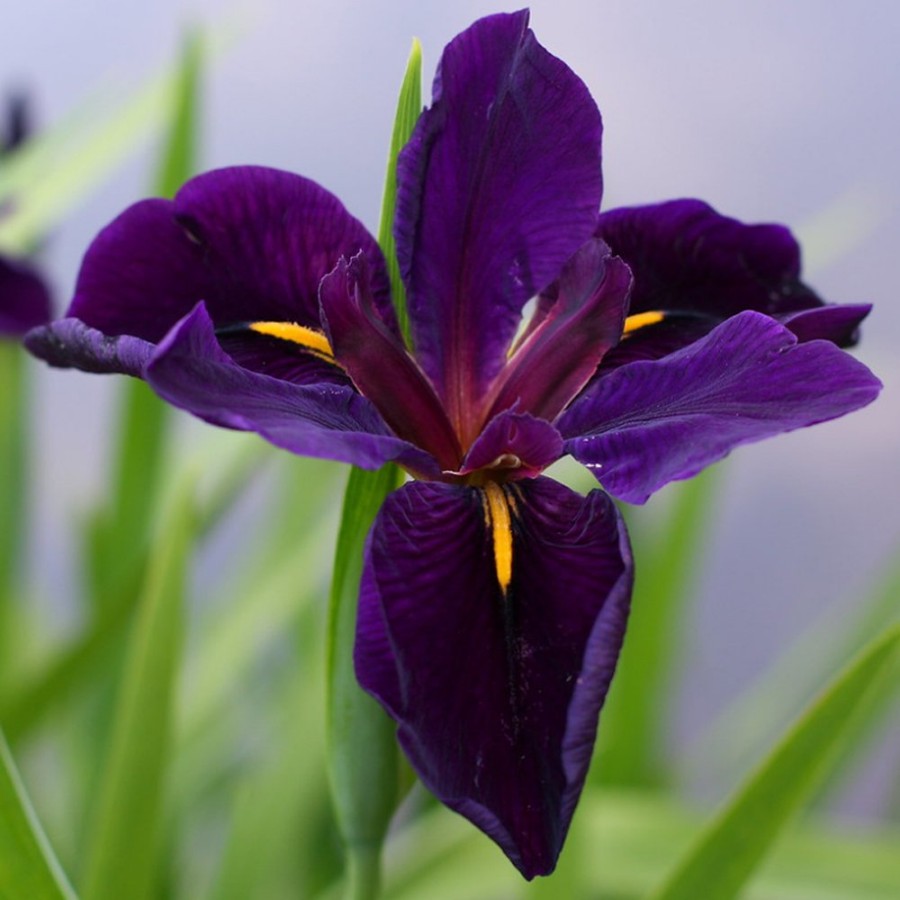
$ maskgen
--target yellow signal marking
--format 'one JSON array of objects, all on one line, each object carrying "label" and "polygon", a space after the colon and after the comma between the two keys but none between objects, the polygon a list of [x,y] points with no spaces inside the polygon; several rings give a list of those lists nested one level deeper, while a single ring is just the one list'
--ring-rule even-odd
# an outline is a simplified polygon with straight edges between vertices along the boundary
[{"label": "yellow signal marking", "polygon": [[624,324],[623,335],[628,335],[641,328],[661,322],[665,317],[665,313],[658,311],[651,311],[632,315],[627,317]]},{"label": "yellow signal marking", "polygon": [[496,573],[498,582],[505,596],[511,580],[513,546],[512,523],[512,500],[500,485],[494,482],[488,482],[483,486],[485,506],[485,522],[491,532]]},{"label": "yellow signal marking", "polygon": [[326,358],[330,361],[334,361],[334,355],[329,342],[324,334],[314,329],[290,322],[266,321],[250,322],[247,327],[254,332],[297,344],[313,353]]}]

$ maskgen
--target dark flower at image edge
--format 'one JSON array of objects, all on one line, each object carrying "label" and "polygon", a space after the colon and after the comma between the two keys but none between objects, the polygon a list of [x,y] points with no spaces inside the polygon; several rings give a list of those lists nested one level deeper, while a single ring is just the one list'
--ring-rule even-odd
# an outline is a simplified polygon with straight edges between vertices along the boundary
[{"label": "dark flower at image edge", "polygon": [[[30,334],[28,348],[52,364],[141,376],[166,400],[216,425],[252,431],[294,453],[341,460],[370,469],[395,461],[414,477],[387,499],[370,532],[365,554],[355,654],[358,678],[396,721],[399,741],[425,786],[492,837],[526,877],[552,872],[585,779],[600,712],[622,643],[632,587],[632,560],[626,531],[610,495],[637,504],[670,481],[690,477],[741,444],[837,417],[873,401],[881,385],[867,369],[836,346],[850,342],[868,306],[825,306],[799,279],[799,251],[789,232],[777,226],[745,226],[691,200],[601,214],[601,117],[583,82],[536,41],[521,12],[482,19],[450,43],[442,57],[432,99],[399,161],[395,235],[411,325],[411,349],[402,340],[391,304],[385,263],[375,241],[330,193],[302,176],[246,166],[210,172],[187,183],[173,201],[147,200],[132,206],[102,231],[87,251],[67,318]],[[540,473],[566,453],[588,466],[603,486],[584,497]],[[522,308],[536,296],[535,312],[522,329]]]},{"label": "dark flower at image edge", "polygon": [[[51,317],[51,304],[49,292],[42,278],[32,265],[24,261],[0,253],[0,338],[20,338],[30,329],[48,322]],[[18,94],[13,96],[7,104],[5,126],[0,134],[0,168],[4,163],[5,158],[26,140],[29,130],[27,97]],[[4,204],[0,201],[0,220],[4,214]]]}]

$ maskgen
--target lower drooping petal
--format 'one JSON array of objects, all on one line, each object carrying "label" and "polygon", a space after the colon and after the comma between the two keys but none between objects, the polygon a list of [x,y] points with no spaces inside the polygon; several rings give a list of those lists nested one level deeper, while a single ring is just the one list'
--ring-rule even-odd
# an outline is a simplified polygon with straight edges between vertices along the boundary
[{"label": "lower drooping petal", "polygon": [[725,321],[699,341],[660,360],[632,362],[597,378],[555,423],[566,440],[566,451],[592,470],[607,491],[628,502],[641,503],[668,482],[693,476],[737,446],[844,415],[873,401],[882,385],[864,365],[824,339],[801,344],[792,332],[766,315],[746,311]]},{"label": "lower drooping petal", "polygon": [[467,817],[492,837],[527,878],[552,871],[564,840],[591,758],[598,715],[612,676],[623,637],[631,591],[632,565],[625,529],[611,500],[598,490],[584,498],[546,477],[493,488],[508,504],[512,544],[511,578],[505,591],[500,586],[487,490],[433,483],[409,483],[387,499],[370,533],[361,588],[356,651],[357,675],[363,687],[379,699],[398,723],[398,738],[423,782],[447,805]]},{"label": "lower drooping petal", "polygon": [[165,400],[215,425],[256,432],[275,445],[298,454],[347,462],[371,470],[393,460],[420,474],[435,477],[441,470],[428,454],[392,435],[374,407],[350,387],[333,384],[299,385],[243,369],[219,347],[213,324],[201,304],[175,327],[160,344],[145,370],[144,378]]}]

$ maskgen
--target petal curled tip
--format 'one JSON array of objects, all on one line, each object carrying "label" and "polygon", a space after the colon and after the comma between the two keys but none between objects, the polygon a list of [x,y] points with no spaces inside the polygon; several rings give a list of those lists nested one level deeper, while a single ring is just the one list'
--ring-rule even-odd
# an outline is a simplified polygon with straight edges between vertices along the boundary
[{"label": "petal curled tip", "polygon": [[146,366],[151,359],[154,347],[151,343],[128,335],[111,336],[89,326],[77,319],[65,318],[29,331],[24,338],[25,347],[31,354],[55,367],[73,368],[92,373],[116,373],[142,377]]},{"label": "petal curled tip", "polygon": [[599,490],[583,497],[546,478],[481,489],[430,483],[409,483],[388,498],[377,518],[367,544],[357,626],[356,667],[361,685],[379,699],[398,723],[398,738],[417,773],[440,800],[469,819],[494,839],[526,878],[547,874],[554,868],[586,775],[599,715],[621,647],[632,584],[631,556],[625,529],[611,500]]},{"label": "petal curled tip", "polygon": [[874,401],[882,383],[861,363],[825,339],[801,343],[789,329],[762,313],[749,311],[730,318],[696,342],[661,359],[628,363],[597,378],[557,421],[568,452],[594,472],[606,490],[622,500],[640,504],[667,482],[691,477],[738,446],[845,415]]}]

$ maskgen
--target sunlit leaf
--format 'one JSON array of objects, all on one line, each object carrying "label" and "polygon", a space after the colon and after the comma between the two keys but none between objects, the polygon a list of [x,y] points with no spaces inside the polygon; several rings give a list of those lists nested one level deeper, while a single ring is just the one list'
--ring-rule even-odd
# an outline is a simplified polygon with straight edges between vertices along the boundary
[{"label": "sunlit leaf", "polygon": [[26,420],[26,374],[23,350],[11,341],[0,341],[0,474],[0,595],[0,695],[5,687],[6,677],[14,661],[17,648],[11,638],[16,632],[16,620],[15,593],[18,586],[24,554],[24,538],[28,530],[25,491],[27,481]]},{"label": "sunlit leaf", "polygon": [[708,900],[727,900],[734,898],[766,854],[789,820],[824,776],[842,741],[850,734],[857,720],[855,715],[871,697],[885,672],[895,663],[900,642],[900,628],[894,627],[866,648],[832,683],[773,750],[704,831],[659,890],[653,894],[654,900],[691,900],[701,896]]},{"label": "sunlit leaf", "polygon": [[0,900],[75,900],[75,896],[46,839],[26,794],[3,736],[0,733]]},{"label": "sunlit leaf", "polygon": [[174,693],[181,652],[186,565],[193,546],[193,504],[191,487],[185,486],[169,514],[162,521],[157,542],[148,567],[144,590],[128,648],[124,674],[117,701],[110,744],[103,767],[95,820],[90,831],[83,896],[87,900],[142,900],[152,886],[159,847],[161,814],[173,720]]},{"label": "sunlit leaf", "polygon": [[[699,736],[689,752],[685,768],[691,771],[727,775],[745,766],[749,758],[758,753],[775,728],[787,723],[829,673],[843,666],[870,640],[890,625],[900,620],[900,557],[891,559],[869,592],[828,610],[785,650],[745,692],[730,703],[718,719]],[[890,692],[885,692],[883,703],[870,706],[866,719],[860,722],[852,738],[846,742],[844,756],[835,766],[831,778],[839,776],[865,746],[865,739],[879,724],[890,707]]]}]

